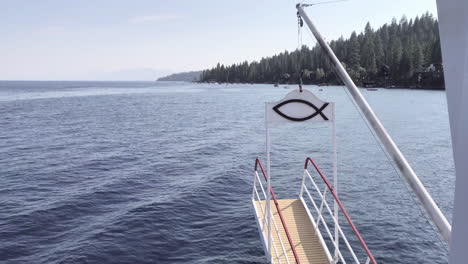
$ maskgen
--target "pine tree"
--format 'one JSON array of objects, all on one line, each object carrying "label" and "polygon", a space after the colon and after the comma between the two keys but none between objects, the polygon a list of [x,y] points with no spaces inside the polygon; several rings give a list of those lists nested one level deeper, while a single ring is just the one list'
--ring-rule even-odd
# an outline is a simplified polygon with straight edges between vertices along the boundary
[{"label": "pine tree", "polygon": [[440,41],[439,39],[433,43],[432,48],[432,62],[435,64],[442,64],[442,57],[441,50]]},{"label": "pine tree", "polygon": [[419,71],[423,70],[424,64],[424,55],[422,51],[421,47],[419,43],[415,43],[413,50],[414,66],[415,70]]},{"label": "pine tree", "polygon": [[381,39],[380,34],[376,34],[374,38],[374,51],[376,60],[376,64],[377,68],[379,68],[384,64],[385,54],[383,48],[382,40]]},{"label": "pine tree", "polygon": [[365,33],[363,41],[363,46],[362,44],[360,59],[361,57],[361,64],[366,70],[366,71],[372,75],[376,73],[377,71],[376,60],[373,31],[369,23],[368,22],[365,29]]},{"label": "pine tree", "polygon": [[356,32],[353,31],[349,40],[349,54],[348,63],[351,69],[355,70],[353,71],[358,71],[360,67],[360,54],[359,41],[358,43]]},{"label": "pine tree", "polygon": [[413,63],[412,54],[411,50],[408,48],[404,48],[403,51],[402,58],[400,64],[399,70],[400,72],[399,77],[408,82],[410,81],[413,76],[414,71],[414,67]]}]

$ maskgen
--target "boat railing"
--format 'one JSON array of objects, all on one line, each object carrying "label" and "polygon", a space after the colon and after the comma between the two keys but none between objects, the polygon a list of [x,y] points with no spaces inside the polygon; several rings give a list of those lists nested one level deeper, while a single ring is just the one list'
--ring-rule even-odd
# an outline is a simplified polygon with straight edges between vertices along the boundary
[{"label": "boat railing", "polygon": [[[354,263],[361,263],[353,248],[352,248],[339,223],[337,216],[328,203],[326,197],[328,192],[332,194],[334,200],[333,204],[336,204],[346,219],[349,225],[353,231],[363,249],[367,255],[366,264],[371,263],[376,264],[377,262],[357,229],[353,223],[350,217],[332,186],[312,158],[307,158],[304,167],[304,174],[301,185],[300,198],[304,204],[309,215],[316,232],[320,232],[320,226],[323,225],[329,240],[334,248],[334,263],[340,262],[347,263],[340,249],[340,238],[344,242],[351,258],[354,260]],[[309,163],[312,164],[316,171],[323,181],[325,185],[322,192],[314,179],[308,171],[308,167]],[[332,235],[329,226],[325,220],[324,213],[328,213],[326,217],[332,220],[334,228],[335,235]],[[315,215],[310,214],[304,195],[308,197],[315,210]],[[309,179],[315,191],[313,196],[307,185],[306,180]],[[322,245],[329,252],[327,244],[323,241]],[[324,211],[324,206],[326,210]]]},{"label": "boat railing", "polygon": [[[261,230],[262,235],[265,236],[265,232],[268,227],[268,220],[267,215],[270,211],[270,218],[272,221],[276,235],[280,243],[282,253],[285,257],[286,263],[291,263],[288,257],[284,242],[282,241],[279,229],[271,210],[267,210],[267,201],[268,197],[265,190],[258,172],[258,168],[263,175],[264,180],[268,183],[268,176],[260,160],[257,158],[255,161],[255,166],[253,184],[252,199],[255,205],[255,201],[264,202],[264,207],[260,202],[259,205],[263,216],[263,220],[259,220],[259,226]],[[272,187],[270,187],[270,193],[276,208],[281,221],[281,224],[284,230],[288,240],[289,245],[293,253],[295,259],[293,263],[301,264],[300,262],[282,213],[281,212],[276,196]],[[274,243],[270,243],[274,251],[278,263],[282,263],[279,251],[276,247]],[[259,186],[261,191],[263,195],[263,200],[260,196],[258,190],[257,185]],[[266,232],[267,239],[263,240],[268,242],[268,239],[273,242],[273,237],[268,238],[268,232]],[[265,245],[270,256],[273,256],[271,250]]]}]

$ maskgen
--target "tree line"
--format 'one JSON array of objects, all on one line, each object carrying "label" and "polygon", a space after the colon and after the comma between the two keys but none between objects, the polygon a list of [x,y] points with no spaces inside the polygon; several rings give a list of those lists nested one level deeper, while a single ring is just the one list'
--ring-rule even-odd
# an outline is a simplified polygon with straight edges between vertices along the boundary
[{"label": "tree line", "polygon": [[[358,34],[354,32],[346,39],[341,37],[328,43],[357,85],[365,86],[431,88],[443,88],[444,84],[438,22],[429,12],[423,15],[409,20],[404,15],[398,22],[394,17],[390,24],[385,24],[375,31],[368,22],[363,32]],[[202,71],[200,82],[260,83],[298,83],[300,79],[306,84],[340,84],[339,80],[335,74],[331,65],[317,43],[312,49],[305,45],[292,52],[286,51],[277,55],[249,63],[246,61],[238,64],[228,65],[223,65],[219,63],[213,68]]]}]

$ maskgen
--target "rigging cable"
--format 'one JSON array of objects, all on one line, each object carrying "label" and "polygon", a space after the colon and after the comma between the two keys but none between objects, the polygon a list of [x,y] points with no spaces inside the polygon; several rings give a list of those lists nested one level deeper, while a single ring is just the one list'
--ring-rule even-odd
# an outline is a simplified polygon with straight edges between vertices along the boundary
[{"label": "rigging cable", "polygon": [[299,50],[302,46],[302,32],[301,28],[303,27],[303,21],[299,14],[299,12],[297,12],[298,24],[298,48]]},{"label": "rigging cable", "polygon": [[[299,13],[300,12],[297,12],[298,24],[298,49],[299,53],[302,48],[302,32],[301,28],[303,27],[303,22],[302,18]],[[304,70],[302,68],[301,70],[298,82],[299,90],[302,94],[303,89],[302,88],[303,82],[302,78],[304,74]]]},{"label": "rigging cable", "polygon": [[326,4],[340,2],[349,1],[347,0],[335,0],[331,1],[328,1],[315,3],[307,4],[301,4],[301,6],[306,7],[317,5]]}]

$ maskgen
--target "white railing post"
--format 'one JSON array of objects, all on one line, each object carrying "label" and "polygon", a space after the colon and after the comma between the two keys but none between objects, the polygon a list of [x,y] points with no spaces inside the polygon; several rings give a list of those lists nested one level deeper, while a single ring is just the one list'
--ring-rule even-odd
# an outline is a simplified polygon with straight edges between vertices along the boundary
[{"label": "white railing post", "polygon": [[[271,221],[271,207],[270,203],[271,197],[271,177],[270,150],[270,146],[269,129],[267,120],[265,120],[266,134],[266,141],[267,163],[267,197],[266,204],[268,224],[268,243],[269,261],[273,262],[272,261],[271,246],[272,242]],[[267,104],[265,104],[265,110],[267,113]]]},{"label": "white railing post", "polygon": [[327,187],[325,187],[322,197],[322,201],[319,209],[318,214],[317,224],[316,224],[318,228],[320,221],[321,216],[322,218],[322,214],[324,203],[326,202],[325,198],[326,200],[326,195]]},{"label": "white railing post", "polygon": [[[333,187],[336,194],[338,195],[338,188],[337,167],[337,152],[336,133],[335,112],[334,110],[332,114],[333,115],[332,130],[332,134],[333,156]],[[339,250],[339,234],[338,229],[336,225],[339,225],[338,216],[339,209],[337,201],[334,198],[334,215],[337,221],[335,225],[335,255],[334,253],[335,263],[338,258],[338,254],[337,253]]]},{"label": "white railing post", "polygon": [[[321,208],[323,203],[325,205],[326,211],[330,216],[335,226],[335,232],[338,231],[342,238],[346,246],[349,251],[352,258],[354,259],[355,263],[360,263],[358,258],[338,223],[338,219],[335,218],[334,213],[327,202],[325,198],[326,192],[322,194],[320,190],[310,174],[306,169],[306,173],[309,179],[312,183],[319,197],[322,201]],[[336,234],[332,235],[328,226],[321,212],[323,210],[318,208],[315,202],[307,188],[305,190],[315,209],[318,214],[318,218],[320,218],[322,222],[333,245],[336,245],[334,238],[337,238]],[[340,250],[340,249],[335,246],[335,252],[336,256],[334,256],[333,263],[338,263],[341,259],[341,262],[346,263]],[[318,229],[317,223],[316,228]]]},{"label": "white railing post", "polygon": [[304,171],[302,181],[300,192],[299,197],[303,197],[303,194],[305,186],[306,170],[305,168]]},{"label": "white railing post", "polygon": [[256,185],[256,177],[257,179],[256,174],[256,172],[254,172],[253,175],[254,179],[253,180],[252,195],[252,200],[254,200],[255,189]]}]

